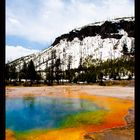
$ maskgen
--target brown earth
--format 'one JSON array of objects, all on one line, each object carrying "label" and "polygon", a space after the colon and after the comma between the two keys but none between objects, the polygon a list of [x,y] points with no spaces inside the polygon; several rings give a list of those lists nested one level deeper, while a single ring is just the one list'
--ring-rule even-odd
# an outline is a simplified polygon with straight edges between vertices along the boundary
[{"label": "brown earth", "polygon": [[127,125],[123,127],[115,128],[107,130],[101,132],[93,133],[89,133],[84,136],[85,140],[134,140],[134,109],[130,109],[129,108],[128,113],[125,117],[125,122],[126,120]]},{"label": "brown earth", "polygon": [[85,93],[90,95],[103,96],[114,97],[118,98],[129,99],[134,100],[134,87],[130,87],[114,86],[106,86],[88,85],[75,85],[71,86],[55,86],[47,87],[49,86],[35,87],[6,87],[6,97],[11,97],[11,98],[27,96],[40,96],[57,95],[55,96],[62,95],[72,93],[79,95],[77,94],[81,93]]}]

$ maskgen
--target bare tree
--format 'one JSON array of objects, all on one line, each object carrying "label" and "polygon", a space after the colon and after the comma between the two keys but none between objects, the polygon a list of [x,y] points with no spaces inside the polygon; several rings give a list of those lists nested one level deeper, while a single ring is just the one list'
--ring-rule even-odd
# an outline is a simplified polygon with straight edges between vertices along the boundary
[{"label": "bare tree", "polygon": [[57,84],[59,84],[59,81],[61,77],[61,69],[60,68],[61,62],[59,57],[57,60],[56,58],[55,65],[55,77],[57,81]]},{"label": "bare tree", "polygon": [[71,68],[72,60],[72,56],[70,55],[69,54],[68,59],[67,72],[67,74],[68,78],[70,84],[72,79],[71,78]]}]

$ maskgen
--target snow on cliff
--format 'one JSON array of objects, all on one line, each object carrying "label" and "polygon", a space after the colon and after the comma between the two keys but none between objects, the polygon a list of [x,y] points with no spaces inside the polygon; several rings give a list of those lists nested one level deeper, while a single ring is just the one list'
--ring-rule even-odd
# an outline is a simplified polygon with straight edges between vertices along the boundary
[{"label": "snow on cliff", "polygon": [[56,38],[52,45],[44,51],[14,60],[11,64],[15,63],[17,67],[18,71],[22,67],[23,61],[27,62],[31,60],[32,59],[36,67],[36,70],[40,71],[44,71],[44,70],[46,66],[46,62],[50,63],[51,59],[51,54],[52,50],[55,50],[56,54],[56,58],[60,58],[62,64],[61,68],[65,70],[67,69],[68,61],[69,56],[71,56],[72,63],[71,68],[76,68],[78,67],[80,62],[80,58],[84,59],[85,58],[90,55],[92,55],[94,59],[102,59],[103,61],[109,58],[113,59],[121,56],[122,54],[122,49],[124,45],[124,43],[127,47],[129,52],[134,44],[134,32],[135,22],[134,17],[126,17],[124,18],[118,18],[113,20],[107,21],[98,22],[87,25],[80,28],[75,29],[70,32],[66,34],[64,34]]}]

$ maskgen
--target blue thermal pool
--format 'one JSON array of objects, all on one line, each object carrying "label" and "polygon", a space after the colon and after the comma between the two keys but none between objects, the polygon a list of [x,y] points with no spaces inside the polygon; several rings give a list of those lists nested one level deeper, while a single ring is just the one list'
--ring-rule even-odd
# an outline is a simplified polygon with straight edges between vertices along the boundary
[{"label": "blue thermal pool", "polygon": [[[49,97],[23,97],[21,98],[7,98],[6,101],[6,128],[16,131],[25,131],[35,129],[47,129],[60,128],[64,126],[67,126],[66,124],[68,123],[68,126],[72,126],[71,122],[76,124],[73,125],[80,125],[80,123],[85,123],[89,124],[91,123],[87,121],[87,114],[90,120],[90,113],[95,113],[103,109],[99,107],[91,101],[77,99]],[[78,120],[78,124],[77,124],[77,120]]]}]

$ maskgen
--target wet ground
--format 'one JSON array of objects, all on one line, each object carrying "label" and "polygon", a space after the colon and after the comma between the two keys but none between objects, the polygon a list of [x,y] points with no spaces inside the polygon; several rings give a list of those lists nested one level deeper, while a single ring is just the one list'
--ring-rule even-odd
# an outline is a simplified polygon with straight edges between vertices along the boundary
[{"label": "wet ground", "polygon": [[[101,124],[95,125],[85,125],[81,126],[62,129],[51,130],[47,131],[34,131],[22,134],[22,133],[17,135],[12,133],[12,136],[7,135],[7,140],[11,140],[15,136],[16,139],[25,140],[55,140],[84,140],[84,136],[88,133],[90,133],[102,131],[107,129],[119,127],[123,127],[127,124],[124,118],[127,114],[129,108],[133,108],[134,106],[134,87],[117,87],[119,86],[111,87],[89,86],[56,86],[54,87],[8,87],[6,90],[6,98],[13,98],[26,97],[41,96],[54,97],[67,98],[82,99],[94,102],[96,104],[100,107],[107,109],[108,111],[107,115],[105,115],[104,120]],[[120,140],[122,139],[125,140],[125,137],[120,134],[117,134],[120,136]],[[116,134],[112,133],[114,140],[116,140]],[[108,139],[109,140],[110,136],[106,135]],[[91,118],[93,117],[89,117],[89,121]],[[132,131],[135,129],[131,130]]]}]

